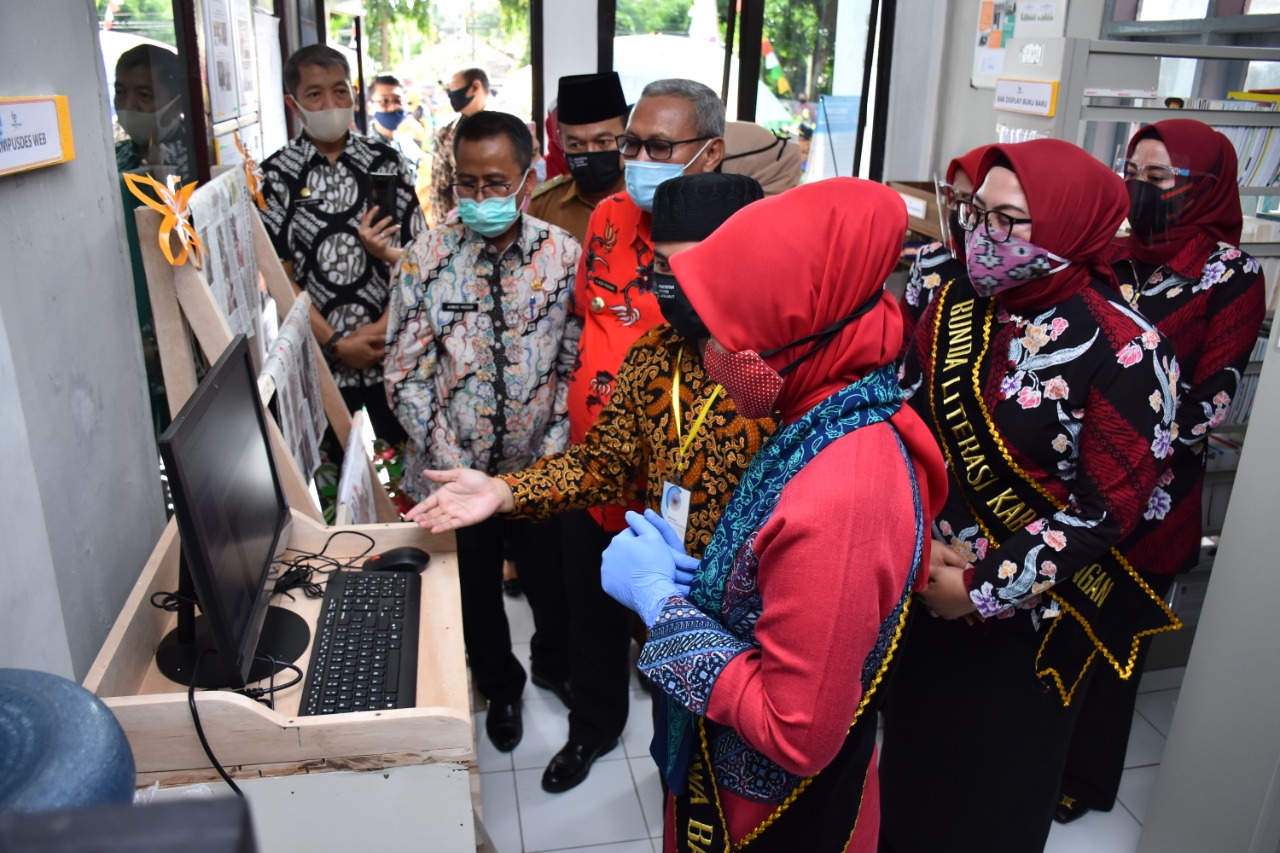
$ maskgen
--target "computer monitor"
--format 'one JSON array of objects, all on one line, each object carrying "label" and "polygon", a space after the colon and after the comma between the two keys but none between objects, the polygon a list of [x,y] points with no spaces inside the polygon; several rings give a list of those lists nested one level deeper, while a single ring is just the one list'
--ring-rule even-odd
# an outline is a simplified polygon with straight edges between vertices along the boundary
[{"label": "computer monitor", "polygon": [[[185,685],[239,688],[270,675],[280,664],[292,662],[305,650],[311,633],[302,617],[269,605],[280,570],[280,559],[287,544],[291,517],[271,454],[266,423],[247,340],[239,334],[215,364],[158,441],[167,474],[181,543],[178,625],[157,648],[157,664],[166,677]],[[192,603],[193,596],[204,615],[196,619]]]}]

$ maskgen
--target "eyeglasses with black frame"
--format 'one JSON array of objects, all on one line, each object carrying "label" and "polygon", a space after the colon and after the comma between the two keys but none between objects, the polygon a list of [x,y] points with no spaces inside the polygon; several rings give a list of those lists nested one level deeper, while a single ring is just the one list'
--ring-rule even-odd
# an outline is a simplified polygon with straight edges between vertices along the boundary
[{"label": "eyeglasses with black frame", "polygon": [[985,222],[987,234],[995,243],[1003,243],[1008,241],[1015,225],[1032,223],[1032,219],[1013,217],[1000,211],[989,211],[979,207],[971,201],[960,201],[958,207],[958,216],[961,226],[967,231],[973,231],[980,222]]},{"label": "eyeglasses with black frame", "polygon": [[513,182],[494,182],[485,184],[459,183],[452,184],[451,188],[456,198],[462,199],[479,200],[508,196],[514,184]]},{"label": "eyeglasses with black frame", "polygon": [[702,141],[714,138],[710,136],[703,136],[680,140],[670,141],[656,138],[643,140],[627,134],[619,134],[615,139],[618,150],[625,158],[637,157],[642,147],[653,161],[666,161],[671,159],[675,147],[682,144]]}]

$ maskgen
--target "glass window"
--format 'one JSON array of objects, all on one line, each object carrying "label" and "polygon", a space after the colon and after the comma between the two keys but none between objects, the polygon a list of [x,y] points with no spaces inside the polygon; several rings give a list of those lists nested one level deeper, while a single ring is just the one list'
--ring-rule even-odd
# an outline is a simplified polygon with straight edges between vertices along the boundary
[{"label": "glass window", "polygon": [[1209,4],[1207,0],[1140,0],[1137,13],[1137,21],[1156,21],[1201,19],[1207,16]]}]

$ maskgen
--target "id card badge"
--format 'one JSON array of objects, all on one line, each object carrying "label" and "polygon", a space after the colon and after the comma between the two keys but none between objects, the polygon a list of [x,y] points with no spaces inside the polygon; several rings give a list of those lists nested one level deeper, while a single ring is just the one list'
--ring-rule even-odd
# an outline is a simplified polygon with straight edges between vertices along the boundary
[{"label": "id card badge", "polygon": [[691,495],[690,491],[668,481],[663,483],[661,515],[672,527],[683,542],[685,538]]}]

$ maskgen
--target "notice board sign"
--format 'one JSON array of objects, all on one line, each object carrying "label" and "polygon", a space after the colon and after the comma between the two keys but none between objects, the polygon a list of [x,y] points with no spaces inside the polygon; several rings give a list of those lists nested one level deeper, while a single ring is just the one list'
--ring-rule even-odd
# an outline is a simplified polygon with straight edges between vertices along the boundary
[{"label": "notice board sign", "polygon": [[0,98],[0,176],[66,162],[74,159],[74,149],[67,97],[54,95],[49,96]]}]

